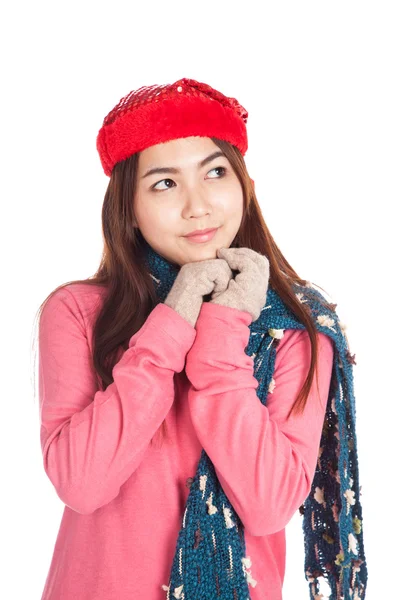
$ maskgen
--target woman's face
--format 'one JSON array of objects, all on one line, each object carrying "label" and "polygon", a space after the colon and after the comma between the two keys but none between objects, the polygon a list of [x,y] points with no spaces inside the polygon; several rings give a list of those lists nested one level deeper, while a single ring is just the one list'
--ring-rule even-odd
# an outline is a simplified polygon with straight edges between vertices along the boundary
[{"label": "woman's face", "polygon": [[[210,155],[221,151],[210,138],[193,136],[178,139],[152,146],[141,152],[139,156],[136,193],[134,200],[134,211],[137,224],[144,238],[154,250],[171,262],[181,266],[185,263],[217,258],[216,250],[223,247],[229,248],[237,233],[241,222],[243,211],[243,195],[240,183],[227,158],[222,154],[209,160]],[[201,243],[192,242],[184,235],[195,230],[205,229],[219,227],[212,240]],[[147,174],[152,169],[160,169],[155,173]]]}]

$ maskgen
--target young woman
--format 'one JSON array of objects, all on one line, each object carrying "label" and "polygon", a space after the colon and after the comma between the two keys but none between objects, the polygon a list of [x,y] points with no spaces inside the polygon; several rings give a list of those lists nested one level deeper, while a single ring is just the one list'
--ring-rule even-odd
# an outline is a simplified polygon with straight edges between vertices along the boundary
[{"label": "young woman", "polygon": [[306,557],[305,571],[311,598],[321,598],[318,577],[327,578],[335,598],[364,598],[367,578],[359,491],[352,370],[353,358],[335,309],[311,283],[300,278],[281,253],[265,223],[243,157],[247,149],[246,109],[207,84],[184,78],[172,84],[141,88],[125,96],[105,118],[96,141],[103,169],[110,178],[102,211],[104,254],[94,277],[58,286],[40,306],[39,355],[40,438],[45,471],[65,507],[41,600],[181,599],[190,600],[281,600],[285,568],[285,527],[298,509],[303,516]]}]

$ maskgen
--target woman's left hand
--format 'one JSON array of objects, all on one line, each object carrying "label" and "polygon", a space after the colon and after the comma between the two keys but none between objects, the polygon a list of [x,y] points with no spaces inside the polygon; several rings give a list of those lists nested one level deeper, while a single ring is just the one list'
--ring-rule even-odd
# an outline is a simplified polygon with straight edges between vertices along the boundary
[{"label": "woman's left hand", "polygon": [[252,316],[252,322],[258,318],[265,303],[269,280],[269,262],[266,256],[260,254],[249,248],[222,248],[217,251],[217,257],[226,260],[232,271],[240,271],[235,278],[231,278],[225,291],[219,292],[213,291],[210,302],[246,311]]}]

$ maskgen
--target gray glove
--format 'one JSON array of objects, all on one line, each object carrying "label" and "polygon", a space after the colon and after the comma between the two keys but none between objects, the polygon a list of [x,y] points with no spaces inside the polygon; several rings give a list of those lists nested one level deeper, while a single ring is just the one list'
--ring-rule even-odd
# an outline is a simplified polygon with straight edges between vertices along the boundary
[{"label": "gray glove", "polygon": [[177,312],[194,327],[200,311],[203,300],[203,296],[210,294],[214,291],[219,293],[226,289],[227,285],[233,274],[228,264],[225,260],[217,258],[194,262],[185,263],[180,269],[172,287],[164,302],[167,305],[172,308]]},{"label": "gray glove", "polygon": [[248,248],[245,247],[241,248],[224,248],[217,250],[217,256],[225,259],[231,269],[235,271],[240,271],[236,276],[230,280],[227,289],[224,291],[214,290],[210,302],[246,311],[251,314],[253,322],[258,318],[265,304],[269,281],[269,275],[270,271],[269,264],[267,257]]}]

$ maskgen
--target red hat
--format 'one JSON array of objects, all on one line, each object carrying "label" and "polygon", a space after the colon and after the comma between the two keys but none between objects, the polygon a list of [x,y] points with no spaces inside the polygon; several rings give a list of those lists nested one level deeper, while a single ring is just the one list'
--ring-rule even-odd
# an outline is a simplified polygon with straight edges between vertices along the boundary
[{"label": "red hat", "polygon": [[105,118],[97,136],[96,145],[105,174],[109,177],[115,164],[148,147],[174,139],[191,136],[214,137],[225,140],[235,145],[244,156],[248,146],[246,123],[247,123],[248,113],[235,98],[228,97],[206,84],[193,79],[183,78],[172,84],[147,86],[131,92],[120,100]]}]

